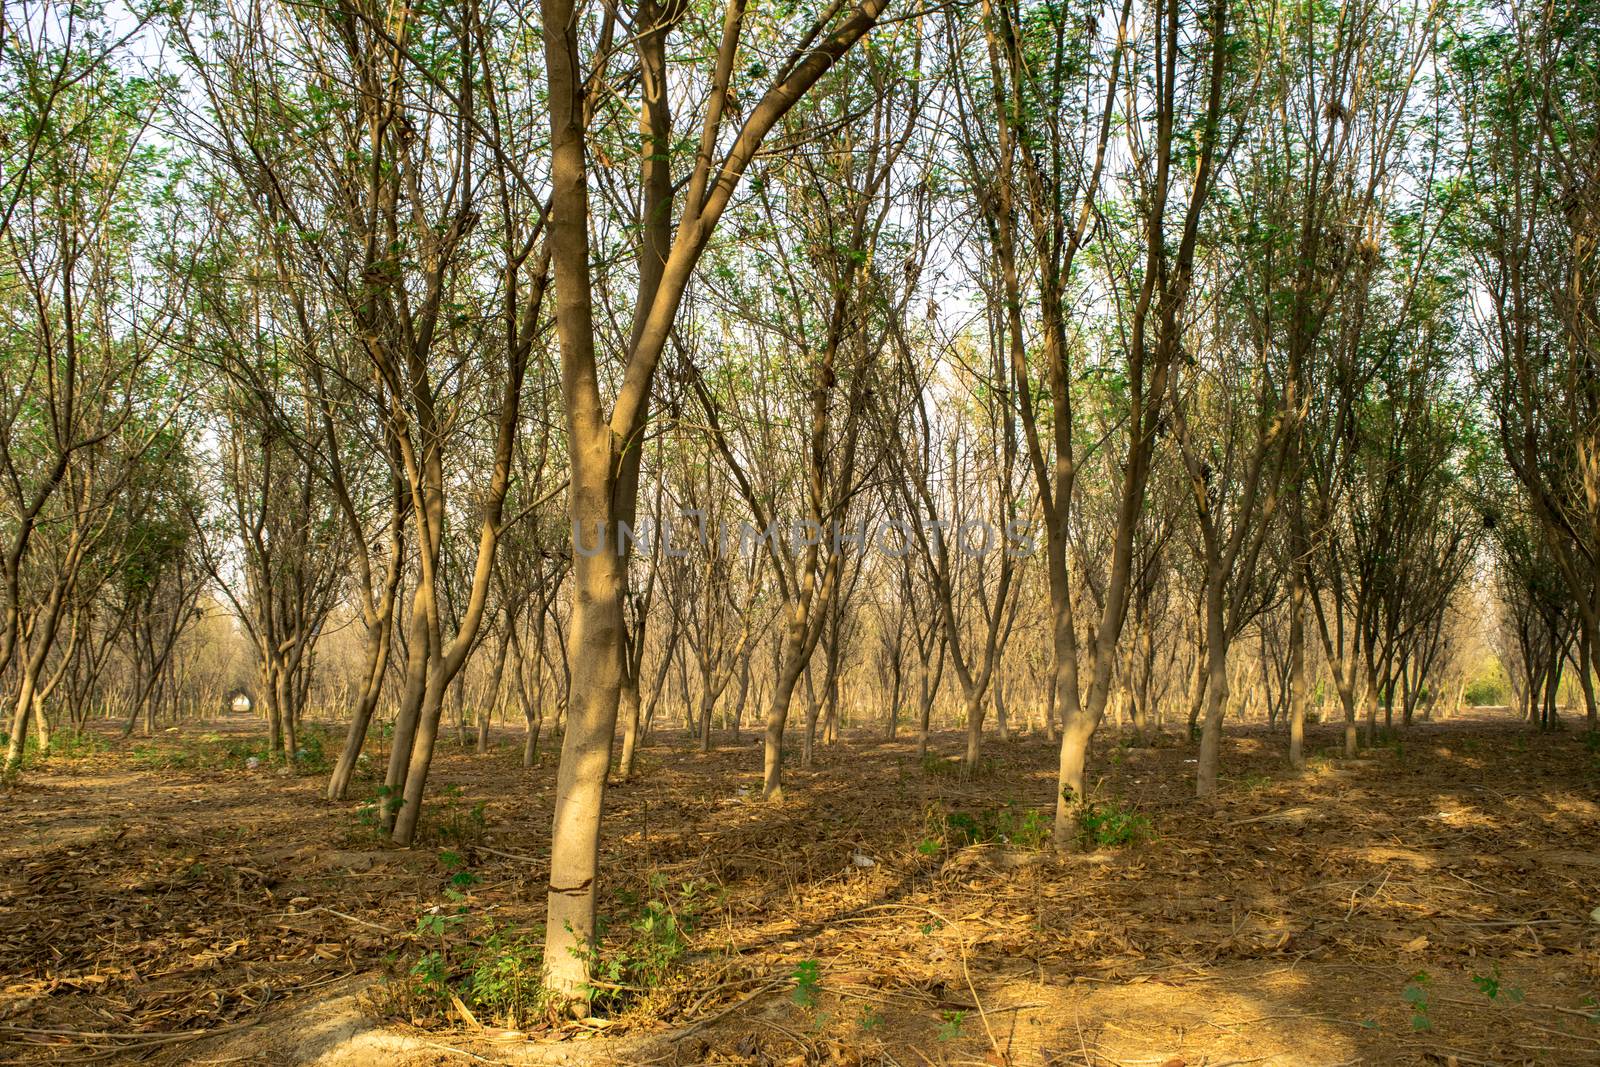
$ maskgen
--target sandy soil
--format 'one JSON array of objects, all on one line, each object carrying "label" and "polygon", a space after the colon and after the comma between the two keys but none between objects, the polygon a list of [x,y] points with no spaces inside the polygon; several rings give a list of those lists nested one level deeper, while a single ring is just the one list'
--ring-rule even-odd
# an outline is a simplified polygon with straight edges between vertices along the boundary
[{"label": "sandy soil", "polygon": [[[975,781],[915,760],[914,745],[853,735],[821,750],[814,770],[791,770],[783,806],[758,801],[759,753],[752,740],[701,755],[680,735],[663,734],[646,753],[638,779],[610,791],[605,888],[616,942],[627,944],[644,898],[695,911],[687,950],[654,994],[633,996],[608,1019],[500,1033],[402,995],[409,966],[438,940],[416,930],[433,908],[463,916],[445,937],[449,954],[497,929],[509,936],[541,921],[554,764],[520,768],[520,738],[507,733],[486,757],[446,744],[436,763],[423,842],[410,851],[385,847],[361,804],[376,788],[369,772],[348,804],[321,800],[324,781],[216,755],[261,729],[249,719],[197,725],[34,767],[6,797],[9,818],[0,846],[0,1060],[19,1062],[346,1064],[592,1063],[885,1064],[1600,1063],[1600,755],[1576,732],[1542,736],[1500,719],[1428,724],[1356,761],[1335,760],[1335,731],[1312,731],[1313,769],[1297,777],[1282,766],[1282,735],[1240,728],[1228,740],[1222,796],[1204,805],[1189,798],[1193,748],[1176,742],[1140,749],[1107,735],[1095,754],[1099,799],[1147,817],[1153,835],[1135,844],[1064,857],[999,840],[963,845],[950,814],[1026,835],[1026,811],[1051,805],[1054,750],[1042,737],[992,743]],[[470,871],[463,901],[451,898],[453,874]]]}]

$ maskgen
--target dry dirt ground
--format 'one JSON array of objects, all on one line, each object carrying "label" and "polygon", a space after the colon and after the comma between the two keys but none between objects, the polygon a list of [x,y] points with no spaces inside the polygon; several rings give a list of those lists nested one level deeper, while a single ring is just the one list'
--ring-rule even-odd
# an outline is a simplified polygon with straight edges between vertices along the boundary
[{"label": "dry dirt ground", "polygon": [[[923,1064],[1600,1063],[1600,752],[1577,731],[1541,736],[1506,721],[1429,724],[1352,762],[1334,758],[1335,730],[1312,730],[1313,768],[1301,778],[1283,768],[1281,735],[1241,728],[1228,739],[1222,796],[1207,805],[1189,799],[1193,748],[1177,742],[1141,749],[1108,735],[1097,747],[1098,800],[1149,819],[1143,841],[1064,857],[1018,845],[1036,828],[1025,812],[1052,804],[1054,748],[1041,738],[996,742],[974,781],[915,758],[914,744],[854,736],[821,749],[814,770],[791,770],[782,806],[761,803],[754,741],[699,754],[678,734],[658,737],[634,781],[610,790],[603,881],[612,945],[649,945],[643,918],[670,913],[689,929],[681,955],[657,957],[665,976],[650,994],[620,988],[610,1018],[560,1026],[479,1018],[415,994],[411,969],[431,950],[454,966],[497,931],[505,944],[542,919],[554,758],[523,771],[518,737],[506,736],[487,757],[446,744],[436,762],[425,840],[412,850],[385,848],[360,802],[324,802],[322,777],[248,768],[241,754],[262,728],[252,721],[195,724],[152,740],[105,739],[95,750],[37,765],[5,797],[8,824],[0,841],[0,1060],[12,1062],[423,1064]],[[373,796],[370,772],[355,792]]]}]

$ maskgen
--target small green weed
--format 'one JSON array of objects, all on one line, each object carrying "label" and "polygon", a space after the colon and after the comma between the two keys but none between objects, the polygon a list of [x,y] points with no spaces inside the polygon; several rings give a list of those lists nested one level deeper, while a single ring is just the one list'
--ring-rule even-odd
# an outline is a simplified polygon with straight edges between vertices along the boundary
[{"label": "small green weed", "polygon": [[107,740],[95,734],[75,731],[66,731],[53,736],[49,756],[70,760],[80,759],[91,755],[109,750],[110,745]]},{"label": "small green weed", "polygon": [[381,835],[386,824],[398,811],[403,802],[403,797],[392,787],[386,784],[378,787],[373,797],[356,808],[356,820],[363,830],[374,835]]},{"label": "small green weed", "polygon": [[[145,768],[212,771],[221,770],[248,770],[270,765],[276,766],[285,763],[284,753],[273,753],[267,737],[230,737],[212,732],[173,745],[145,743],[136,744],[128,751],[131,762]],[[307,724],[300,728],[296,758],[290,766],[294,774],[317,775],[326,773],[331,767],[329,756],[331,734],[324,728]]]},{"label": "small green weed", "polygon": [[1120,847],[1148,840],[1154,836],[1149,818],[1113,801],[1107,804],[1090,804],[1083,809],[1079,817],[1080,832],[1086,843],[1101,848]]},{"label": "small green weed", "polygon": [[1498,966],[1494,965],[1488,975],[1472,975],[1471,980],[1473,985],[1491,1001],[1496,1000],[1503,994],[1511,1003],[1521,1003],[1525,997],[1522,988],[1503,986]]},{"label": "small green weed", "polygon": [[618,901],[632,913],[626,922],[629,933],[597,954],[591,970],[596,979],[591,1000],[597,1010],[615,1014],[659,992],[670,996],[668,987],[689,948],[691,934],[700,923],[708,903],[720,902],[721,893],[708,882],[689,880],[674,887],[667,876],[658,872],[650,876],[644,896],[626,891],[618,892]]},{"label": "small green weed", "polygon": [[417,1025],[448,1022],[454,1013],[456,999],[479,1021],[514,1029],[547,1014],[549,1000],[542,983],[541,929],[515,931],[488,923],[471,936],[466,935],[472,924],[470,889],[480,881],[460,853],[445,849],[437,857],[446,878],[444,896],[447,901],[418,916],[415,933],[428,945],[403,971],[403,976],[383,984],[372,996],[372,1006],[380,1015],[402,1014]]},{"label": "small green weed", "polygon": [[518,934],[492,928],[467,954],[463,998],[480,1018],[486,1016],[499,1025],[512,1029],[546,1014],[548,1006],[547,992],[542,984],[542,953],[537,932]]},{"label": "small green weed", "polygon": [[1426,971],[1413,974],[1402,992],[1403,999],[1411,1006],[1412,1013],[1411,1024],[1413,1031],[1420,1032],[1432,1030],[1432,1023],[1429,1014],[1428,987],[1431,983],[1431,977]]},{"label": "small green weed", "polygon": [[479,801],[470,805],[466,802],[463,789],[459,785],[451,784],[444,789],[434,811],[424,821],[422,837],[433,843],[464,849],[481,841],[487,832],[486,802]]},{"label": "small green weed", "polygon": [[791,976],[796,984],[791,997],[798,1006],[810,1008],[816,1005],[818,998],[818,988],[820,981],[820,964],[815,959],[806,959],[797,964]]},{"label": "small green weed", "polygon": [[492,925],[479,937],[422,952],[407,970],[404,982],[389,982],[382,992],[386,1000],[379,1005],[380,1014],[403,1014],[419,1025],[432,1021],[445,1022],[452,1016],[453,998],[459,998],[476,1019],[513,1030],[545,1015],[548,1009],[548,995],[541,982],[542,960],[539,929],[516,933]]},{"label": "small green weed", "polygon": [[935,855],[941,847],[960,848],[975,844],[998,843],[1023,848],[1039,848],[1049,841],[1053,830],[1053,816],[1035,809],[1018,809],[1008,803],[994,809],[942,813],[936,808],[931,808],[925,817],[924,835],[917,847],[919,853],[926,856]]}]

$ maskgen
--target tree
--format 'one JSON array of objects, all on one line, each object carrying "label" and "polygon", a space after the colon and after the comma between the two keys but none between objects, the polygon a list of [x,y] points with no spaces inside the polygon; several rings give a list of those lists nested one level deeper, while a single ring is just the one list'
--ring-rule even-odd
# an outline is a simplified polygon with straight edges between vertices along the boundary
[{"label": "tree", "polygon": [[[1578,614],[1582,648],[1593,650],[1600,635],[1600,390],[1600,262],[1594,253],[1600,238],[1600,116],[1595,71],[1600,59],[1600,38],[1591,4],[1576,3],[1527,8],[1493,4],[1472,15],[1453,42],[1448,69],[1459,112],[1462,240],[1488,304],[1476,325],[1485,353],[1481,368],[1507,463],[1521,485]],[[1585,673],[1590,728],[1596,728],[1596,709]]]},{"label": "tree", "polygon": [[[569,500],[575,537],[611,535],[635,517],[642,436],[648,417],[651,386],[692,274],[756,151],[779,120],[876,22],[888,0],[866,0],[846,13],[834,7],[802,34],[742,120],[729,108],[735,62],[746,36],[743,0],[729,0],[704,99],[700,136],[677,200],[678,166],[667,85],[668,39],[685,10],[647,0],[631,11],[631,34],[639,63],[640,113],[644,132],[638,177],[644,227],[638,249],[638,289],[620,383],[607,413],[596,355],[588,187],[591,96],[606,80],[589,75],[609,63],[617,10],[608,8],[597,26],[568,0],[547,0],[541,7],[550,126],[550,244],[571,471]],[[580,1007],[587,1003],[589,963],[594,939],[598,837],[621,681],[627,553],[609,551],[574,558],[573,697],[558,775],[544,959],[555,994]],[[581,42],[587,34],[592,43],[594,62],[584,63]],[[685,75],[707,77],[685,60]]]}]

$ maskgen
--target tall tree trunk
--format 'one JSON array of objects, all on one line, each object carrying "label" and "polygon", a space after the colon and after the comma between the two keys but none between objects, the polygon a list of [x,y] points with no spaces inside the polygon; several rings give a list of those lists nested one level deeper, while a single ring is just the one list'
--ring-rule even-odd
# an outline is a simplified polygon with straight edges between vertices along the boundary
[{"label": "tall tree trunk", "polygon": [[975,686],[966,696],[966,732],[965,747],[962,763],[962,775],[971,778],[977,771],[982,737],[982,725],[985,711],[982,691]]},{"label": "tall tree trunk", "polygon": [[804,676],[807,700],[801,759],[801,767],[809,769],[813,764],[817,727],[821,710],[821,704],[812,679],[811,673],[807,671]]},{"label": "tall tree trunk", "polygon": [[619,759],[617,775],[621,781],[631,780],[634,771],[641,724],[641,698],[637,672],[629,672],[621,681],[619,696],[619,711],[623,724],[623,743]]},{"label": "tall tree trunk", "polygon": [[996,719],[997,736],[1002,743],[1008,742],[1010,738],[1009,720],[1005,699],[1005,679],[1002,673],[996,671],[993,682],[993,700]]},{"label": "tall tree trunk", "polygon": [[488,699],[485,703],[485,707],[480,708],[476,749],[478,754],[487,754],[490,730],[490,720],[493,710],[501,705],[501,690],[506,664],[509,656],[512,630],[514,622],[508,610],[504,619],[505,627],[500,639],[488,689]]},{"label": "tall tree trunk", "polygon": [[[547,982],[561,997],[586,998],[590,959],[596,948],[594,928],[601,816],[619,705],[621,680],[620,631],[623,621],[623,561],[610,551],[575,560],[572,623],[572,679],[557,784],[552,836],[551,874],[547,903],[545,961]],[[578,527],[606,529],[610,524],[608,490],[587,478],[573,479],[573,511]],[[581,464],[573,469],[588,473]]]},{"label": "tall tree trunk", "polygon": [[392,831],[398,807],[395,802],[403,795],[411,755],[419,723],[428,680],[429,654],[427,648],[425,594],[420,588],[414,591],[410,625],[406,640],[407,663],[400,699],[396,712],[384,788],[387,801],[384,806],[383,823],[386,829]]},{"label": "tall tree trunk", "polygon": [[805,668],[803,656],[805,622],[801,608],[797,605],[786,628],[779,655],[780,668],[766,721],[763,749],[763,797],[770,800],[782,801],[783,735],[794,691]]},{"label": "tall tree trunk", "polygon": [[739,689],[732,713],[731,722],[732,741],[737,745],[741,739],[741,720],[748,698],[750,682],[751,656],[751,649],[748,643],[740,658],[739,673]]},{"label": "tall tree trunk", "polygon": [[1288,757],[1291,768],[1302,772],[1306,766],[1304,750],[1306,710],[1309,694],[1307,688],[1304,615],[1305,585],[1298,561],[1291,563],[1289,605],[1289,704],[1290,736]]},{"label": "tall tree trunk", "polygon": [[326,795],[330,802],[344,799],[368,732],[371,720],[381,698],[392,639],[392,620],[385,619],[385,624],[375,635],[369,634],[367,668],[360,697],[348,730],[345,743],[331,775]]},{"label": "tall tree trunk", "polygon": [[1592,734],[1597,728],[1597,698],[1593,675],[1594,661],[1594,633],[1586,620],[1580,620],[1579,629],[1579,680],[1585,701],[1587,728]]},{"label": "tall tree trunk", "polygon": [[1206,600],[1207,666],[1208,673],[1206,713],[1202,727],[1197,763],[1196,793],[1200,798],[1215,795],[1219,770],[1222,728],[1230,686],[1227,671],[1228,643],[1223,616],[1223,576],[1217,575],[1211,580]]}]

